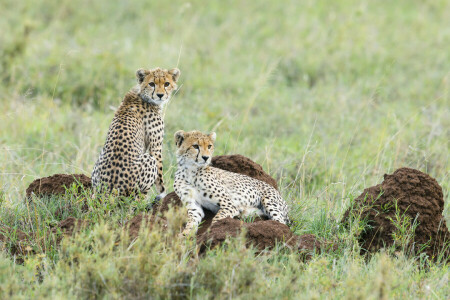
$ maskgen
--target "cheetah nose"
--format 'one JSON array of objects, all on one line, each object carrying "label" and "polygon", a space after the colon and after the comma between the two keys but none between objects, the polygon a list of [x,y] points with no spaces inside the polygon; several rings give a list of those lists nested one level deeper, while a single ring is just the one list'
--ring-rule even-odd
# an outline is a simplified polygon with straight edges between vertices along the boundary
[{"label": "cheetah nose", "polygon": [[164,95],[165,94],[157,94],[157,96],[161,99]]},{"label": "cheetah nose", "polygon": [[205,162],[209,159],[209,156],[202,156],[202,158],[203,158]]}]

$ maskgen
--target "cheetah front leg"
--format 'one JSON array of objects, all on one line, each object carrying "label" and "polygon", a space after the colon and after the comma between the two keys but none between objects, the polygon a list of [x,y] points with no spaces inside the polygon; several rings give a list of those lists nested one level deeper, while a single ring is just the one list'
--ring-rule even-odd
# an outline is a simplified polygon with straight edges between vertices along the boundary
[{"label": "cheetah front leg", "polygon": [[158,201],[160,200],[166,196],[164,183],[163,178],[163,173],[162,152],[162,145],[158,145],[160,146],[155,148],[157,149],[152,149],[151,154],[156,160],[157,174],[157,176],[155,182],[156,188],[159,194],[159,195],[156,196],[155,200]]},{"label": "cheetah front leg", "polygon": [[184,206],[186,206],[188,215],[188,220],[184,230],[183,229],[182,235],[185,236],[196,230],[198,226],[202,220],[204,216],[204,212],[202,207],[197,201],[199,196],[197,191],[193,187],[180,183],[176,181],[174,184],[174,189],[176,193],[180,198]]},{"label": "cheetah front leg", "polygon": [[154,157],[147,153],[143,153],[145,154],[140,155],[138,162],[138,177],[137,175],[138,180],[137,185],[139,189],[143,193],[147,193],[151,188],[155,182],[157,178],[157,162]]},{"label": "cheetah front leg", "polygon": [[184,236],[191,234],[189,233],[196,232],[198,227],[204,216],[204,212],[202,207],[196,202],[190,202],[185,206],[187,206],[188,214],[188,221],[182,233],[183,237]]}]

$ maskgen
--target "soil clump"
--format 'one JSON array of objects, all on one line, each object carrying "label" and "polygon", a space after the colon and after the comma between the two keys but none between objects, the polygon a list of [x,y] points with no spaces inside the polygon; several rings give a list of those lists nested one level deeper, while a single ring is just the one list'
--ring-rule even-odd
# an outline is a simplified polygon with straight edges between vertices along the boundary
[{"label": "soil clump", "polygon": [[65,194],[66,188],[70,188],[73,183],[79,184],[82,186],[78,186],[78,193],[82,193],[82,187],[85,189],[89,189],[92,187],[91,180],[89,177],[83,174],[56,174],[51,176],[47,177],[40,178],[35,180],[30,184],[26,190],[26,197],[30,198],[32,194],[40,197],[45,196],[57,195],[61,195]]},{"label": "soil clump", "polygon": [[237,237],[244,228],[247,245],[252,245],[260,251],[273,249],[277,243],[281,243],[282,245],[300,253],[302,258],[306,260],[310,258],[315,251],[321,252],[322,244],[315,235],[309,234],[299,236],[292,233],[288,226],[273,220],[260,220],[250,223],[246,223],[236,219],[226,218],[219,221],[213,225],[206,231],[197,235],[197,242],[200,246],[200,253],[204,253],[207,249],[211,249],[225,242],[227,237]]},{"label": "soil clump", "polygon": [[[417,254],[423,251],[430,257],[436,257],[450,239],[450,234],[443,216],[444,203],[442,189],[436,180],[423,172],[409,168],[400,168],[390,175],[385,174],[383,183],[366,189],[359,197],[355,199],[355,204],[345,212],[342,222],[347,225],[350,217],[361,214],[361,219],[367,220],[368,225],[358,238],[363,252],[371,253],[392,245],[399,242],[394,239],[395,235],[400,236],[398,227],[401,223],[412,231],[414,224],[418,224],[415,229],[413,237],[407,246],[410,253]],[[447,243],[446,257],[450,251]]]}]

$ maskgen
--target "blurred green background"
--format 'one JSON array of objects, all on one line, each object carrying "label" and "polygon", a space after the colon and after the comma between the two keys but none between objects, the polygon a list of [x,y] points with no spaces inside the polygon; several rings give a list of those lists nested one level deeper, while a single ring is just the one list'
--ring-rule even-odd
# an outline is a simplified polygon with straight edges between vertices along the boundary
[{"label": "blurred green background", "polygon": [[[0,0],[0,293],[5,298],[153,298],[244,299],[320,299],[449,299],[449,264],[445,257],[434,263],[418,255],[410,255],[411,220],[397,212],[397,246],[370,257],[361,255],[356,237],[364,227],[364,222],[355,221],[348,229],[338,225],[343,212],[364,189],[382,181],[383,175],[403,166],[419,169],[435,177],[443,188],[445,203],[444,217],[450,222],[449,188],[450,88],[450,4],[449,0],[343,1],[306,0],[302,1],[106,1]],[[89,210],[84,209],[85,197],[70,192],[64,196],[24,201],[25,189],[34,179],[58,173],[81,173],[89,175],[104,143],[109,125],[123,96],[135,83],[135,70],[156,67],[181,69],[179,90],[165,109],[164,174],[170,192],[176,166],[173,135],[179,129],[217,132],[216,154],[241,153],[259,163],[278,181],[281,193],[290,205],[291,229],[295,234],[309,233],[326,240],[338,250],[314,254],[310,262],[303,263],[295,251],[289,251],[280,244],[273,251],[256,254],[254,249],[245,249],[243,239],[229,242],[226,247],[210,251],[200,259],[195,242],[177,239],[177,228],[183,221],[181,212],[172,214],[168,234],[156,229],[128,245],[121,226],[144,209],[146,203],[132,200],[127,206],[109,199],[89,200]],[[83,234],[59,242],[53,232],[55,224],[69,216],[96,223]],[[17,228],[29,237],[28,242],[19,241],[14,235]],[[18,247],[30,252],[22,256],[13,255]],[[14,236],[1,240],[5,229]]]},{"label": "blurred green background", "polygon": [[124,95],[135,83],[135,70],[142,67],[180,68],[182,72],[178,91],[166,108],[164,167],[166,180],[170,186],[175,165],[173,135],[176,130],[216,130],[218,137],[215,154],[241,153],[262,164],[281,184],[283,194],[292,203],[300,204],[309,201],[330,207],[337,217],[348,204],[349,197],[359,195],[363,188],[381,182],[383,173],[389,173],[402,166],[417,168],[435,177],[444,189],[447,221],[448,217],[450,42],[450,6],[448,1],[139,1],[18,1],[0,0],[3,13],[0,19],[2,54],[0,58],[0,129],[0,180],[5,202],[13,203],[22,198],[27,185],[36,178],[57,173],[91,173],[115,110]]}]

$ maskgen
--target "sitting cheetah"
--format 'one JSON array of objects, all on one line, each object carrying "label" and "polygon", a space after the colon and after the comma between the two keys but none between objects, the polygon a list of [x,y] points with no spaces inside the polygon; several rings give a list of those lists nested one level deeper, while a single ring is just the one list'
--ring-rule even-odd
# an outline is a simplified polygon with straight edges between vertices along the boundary
[{"label": "sitting cheetah", "polygon": [[138,84],[127,93],[116,112],[108,131],[106,142],[94,167],[92,175],[92,184],[98,191],[103,190],[109,192],[115,191],[120,195],[127,196],[136,192],[147,193],[155,182],[158,193],[158,200],[166,195],[163,180],[162,157],[162,149],[164,130],[164,125],[162,113],[162,105],[168,101],[172,93],[177,87],[176,83],[180,75],[179,69],[164,70],[159,68],[151,70],[139,69],[136,73]]},{"label": "sitting cheetah", "polygon": [[278,221],[284,224],[289,223],[287,206],[277,190],[266,183],[244,175],[231,172],[209,166],[214,149],[215,133],[207,135],[197,131],[187,132],[179,131],[174,134],[177,148],[176,157],[177,155],[178,168],[175,175],[174,190],[188,208],[188,222],[182,235],[188,234],[198,226],[204,216],[203,207],[217,213],[213,220],[213,223],[223,218],[241,215],[248,215],[254,213],[267,216],[271,219]]}]

